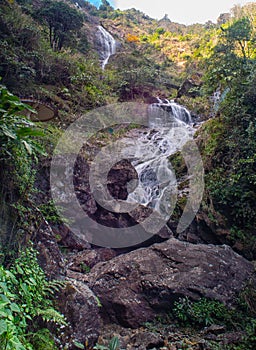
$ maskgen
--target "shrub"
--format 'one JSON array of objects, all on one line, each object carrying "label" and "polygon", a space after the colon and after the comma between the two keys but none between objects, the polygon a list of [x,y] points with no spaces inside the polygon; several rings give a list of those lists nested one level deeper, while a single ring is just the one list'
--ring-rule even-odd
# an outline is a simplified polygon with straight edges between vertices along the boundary
[{"label": "shrub", "polygon": [[[41,343],[42,341],[42,331],[38,333],[39,323],[37,322],[41,319],[46,322],[53,322],[58,325],[67,325],[64,316],[54,309],[52,298],[55,292],[59,290],[64,285],[59,281],[47,281],[44,273],[38,264],[36,256],[37,252],[31,247],[23,251],[15,261],[10,269],[6,269],[0,265],[0,341],[4,346],[4,350],[31,350],[35,349],[28,340],[31,339],[34,344],[38,342],[41,334]],[[54,344],[53,347],[48,349],[54,349]]]},{"label": "shrub", "polygon": [[199,300],[194,302],[190,301],[187,297],[184,298],[180,298],[179,301],[174,303],[174,307],[173,312],[175,317],[176,316],[179,322],[192,325],[199,326],[208,326],[215,323],[221,322],[222,323],[228,319],[228,313],[225,305],[218,301],[203,298]]}]

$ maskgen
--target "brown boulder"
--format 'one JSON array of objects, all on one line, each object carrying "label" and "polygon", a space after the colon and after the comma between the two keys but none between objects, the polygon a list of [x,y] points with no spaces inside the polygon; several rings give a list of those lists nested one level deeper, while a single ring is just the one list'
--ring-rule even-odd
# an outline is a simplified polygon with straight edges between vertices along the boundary
[{"label": "brown boulder", "polygon": [[124,326],[137,327],[145,322],[153,319],[159,312],[171,309],[173,302],[182,296],[187,296],[194,300],[204,297],[215,299],[228,304],[233,302],[238,292],[242,289],[244,284],[253,272],[253,265],[245,259],[237,254],[229,246],[218,246],[199,244],[195,245],[172,238],[167,241],[147,248],[139,249],[117,257],[107,262],[99,263],[92,268],[90,273],[84,276],[84,281],[88,282],[90,287],[101,300],[105,317]]},{"label": "brown boulder", "polygon": [[45,224],[39,230],[36,237],[35,244],[36,249],[39,253],[38,257],[38,261],[40,265],[43,269],[47,277],[51,279],[56,278],[63,274],[65,265],[63,257],[55,238],[54,234],[50,226]]},{"label": "brown boulder", "polygon": [[72,280],[68,280],[66,287],[59,294],[56,301],[58,308],[65,316],[71,329],[69,330],[72,340],[83,344],[87,344],[90,346],[94,345],[99,335],[100,324],[99,307],[99,301],[91,290],[82,282]]}]

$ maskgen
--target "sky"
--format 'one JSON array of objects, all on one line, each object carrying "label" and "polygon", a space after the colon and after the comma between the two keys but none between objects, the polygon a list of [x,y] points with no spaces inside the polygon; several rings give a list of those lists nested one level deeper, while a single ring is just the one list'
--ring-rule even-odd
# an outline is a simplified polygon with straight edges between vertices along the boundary
[{"label": "sky", "polygon": [[[232,7],[237,4],[243,5],[246,3],[255,1],[241,0],[108,0],[114,7],[122,10],[131,8],[135,8],[142,11],[146,14],[153,18],[161,19],[166,13],[171,21],[185,24],[204,23],[210,20],[215,22],[221,13],[229,12]],[[100,3],[100,0],[88,0],[95,3]]]}]

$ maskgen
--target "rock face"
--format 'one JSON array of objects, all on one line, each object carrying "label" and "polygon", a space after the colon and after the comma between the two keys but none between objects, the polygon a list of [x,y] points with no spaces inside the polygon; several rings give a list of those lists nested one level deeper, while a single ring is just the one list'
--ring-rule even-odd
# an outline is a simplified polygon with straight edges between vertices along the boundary
[{"label": "rock face", "polygon": [[234,252],[227,246],[217,246],[200,244],[196,245],[172,238],[167,241],[147,248],[143,248],[117,257],[109,261],[97,264],[92,269],[90,273],[84,276],[84,281],[88,282],[90,287],[99,298],[103,306],[103,313],[106,318],[127,327],[138,327],[143,323],[152,319],[162,311],[168,311],[172,306],[174,301],[183,296],[187,296],[195,300],[201,297],[212,298],[228,304],[233,302],[236,295],[253,272],[252,264]]},{"label": "rock face", "polygon": [[123,160],[119,162],[115,164],[115,165],[110,171],[108,175],[108,189],[113,198],[117,199],[126,200],[128,196],[127,183],[128,183],[132,180],[134,180],[138,179],[138,175],[135,169],[128,160]]},{"label": "rock face", "polygon": [[93,292],[83,283],[73,280],[69,280],[64,290],[60,292],[56,301],[60,311],[65,315],[70,325],[70,331],[72,339],[83,344],[87,343],[90,347],[95,343],[99,335],[100,321],[99,311],[99,307],[97,299]]},{"label": "rock face", "polygon": [[37,234],[36,241],[36,247],[39,253],[38,260],[40,265],[43,269],[47,277],[51,279],[60,277],[58,276],[63,273],[65,264],[64,259],[51,229],[49,225],[43,225]]}]

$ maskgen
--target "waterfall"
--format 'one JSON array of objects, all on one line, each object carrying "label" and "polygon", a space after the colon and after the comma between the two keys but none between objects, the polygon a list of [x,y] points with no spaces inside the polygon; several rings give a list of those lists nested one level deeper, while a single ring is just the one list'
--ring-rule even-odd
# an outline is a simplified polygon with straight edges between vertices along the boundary
[{"label": "waterfall", "polygon": [[147,206],[159,212],[164,217],[170,217],[169,213],[171,209],[171,197],[177,194],[175,174],[169,161],[168,157],[181,149],[187,141],[193,137],[194,131],[191,125],[192,119],[188,110],[174,102],[162,101],[152,104],[149,108],[149,124],[150,130],[141,132],[137,139],[127,140],[126,145],[127,158],[133,157],[131,162],[137,172],[139,181],[134,191],[129,193],[127,201],[133,203],[139,203],[142,205]]},{"label": "waterfall", "polygon": [[96,36],[99,46],[99,54],[103,71],[111,55],[115,54],[116,50],[116,42],[112,35],[105,29],[101,26],[98,26],[98,31],[96,32]]},{"label": "waterfall", "polygon": [[178,104],[173,101],[170,101],[166,99],[162,100],[159,97],[157,98],[158,102],[151,105],[151,108],[160,108],[164,110],[174,117],[176,120],[181,121],[187,124],[191,124],[192,122],[191,114],[190,113],[185,107]]}]

